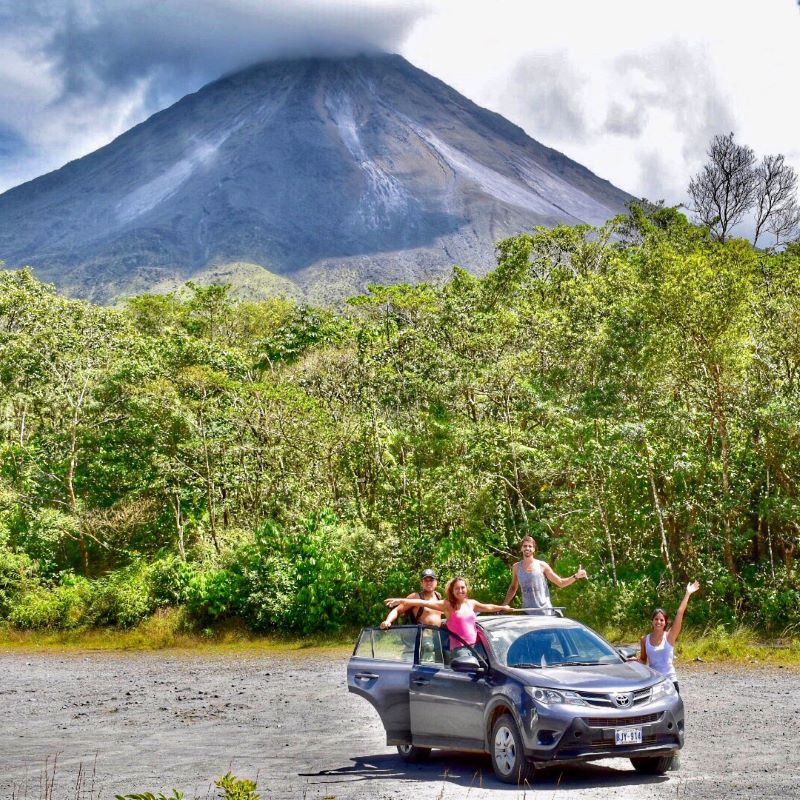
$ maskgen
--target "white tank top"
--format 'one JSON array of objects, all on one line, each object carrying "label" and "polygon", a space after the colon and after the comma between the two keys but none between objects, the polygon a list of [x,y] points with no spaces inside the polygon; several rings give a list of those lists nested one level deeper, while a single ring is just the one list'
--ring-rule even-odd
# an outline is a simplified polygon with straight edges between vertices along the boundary
[{"label": "white tank top", "polygon": [[670,644],[665,633],[661,643],[657,646],[652,644],[650,638],[650,634],[647,634],[645,642],[648,665],[657,672],[674,681],[678,678],[673,664],[674,648]]}]

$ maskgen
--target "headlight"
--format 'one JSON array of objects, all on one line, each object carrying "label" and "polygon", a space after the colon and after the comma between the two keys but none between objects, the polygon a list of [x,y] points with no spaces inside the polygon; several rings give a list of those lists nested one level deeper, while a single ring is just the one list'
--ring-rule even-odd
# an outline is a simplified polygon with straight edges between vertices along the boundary
[{"label": "headlight", "polygon": [[652,700],[656,700],[666,696],[674,695],[676,691],[673,683],[670,679],[666,679],[652,687]]},{"label": "headlight", "polygon": [[559,704],[580,705],[589,705],[579,694],[573,691],[565,690],[557,690],[553,689],[527,686],[526,690],[533,699],[538,702],[547,705]]}]

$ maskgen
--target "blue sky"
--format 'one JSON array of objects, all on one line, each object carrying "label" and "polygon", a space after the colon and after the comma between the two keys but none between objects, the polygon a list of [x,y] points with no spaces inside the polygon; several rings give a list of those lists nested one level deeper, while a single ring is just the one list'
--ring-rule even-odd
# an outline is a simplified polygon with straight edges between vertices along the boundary
[{"label": "blue sky", "polygon": [[795,97],[800,65],[800,9],[794,0],[675,0],[667,4],[625,0],[413,0],[409,2],[317,0],[274,3],[265,0],[0,0],[0,192],[53,169],[106,143],[135,124],[221,74],[267,58],[287,55],[346,54],[372,49],[398,52],[479,103],[503,114],[541,142],[562,151],[632,194],[681,203],[689,176],[700,167],[711,135],[731,131],[761,154],[782,152],[800,172],[799,112]]}]

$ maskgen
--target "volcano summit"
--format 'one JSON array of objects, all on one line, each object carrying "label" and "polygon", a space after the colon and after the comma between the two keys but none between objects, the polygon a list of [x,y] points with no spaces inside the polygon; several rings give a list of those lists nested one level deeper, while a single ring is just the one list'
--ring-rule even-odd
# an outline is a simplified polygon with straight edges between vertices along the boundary
[{"label": "volcano summit", "polygon": [[319,302],[361,291],[369,282],[388,283],[434,279],[447,274],[455,263],[481,274],[494,265],[494,242],[537,225],[600,223],[623,210],[630,196],[563,155],[536,142],[507,120],[478,106],[396,54],[348,58],[287,60],[264,63],[217,80],[148,119],[97,151],[0,195],[0,256],[9,268],[31,264],[38,277],[71,294],[106,303],[121,295],[175,288],[186,280],[232,282],[254,294],[289,293]]}]

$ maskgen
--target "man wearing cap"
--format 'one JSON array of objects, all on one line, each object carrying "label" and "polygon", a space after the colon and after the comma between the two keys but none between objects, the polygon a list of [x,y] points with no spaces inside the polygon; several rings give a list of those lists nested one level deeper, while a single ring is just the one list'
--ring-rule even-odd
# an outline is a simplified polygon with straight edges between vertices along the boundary
[{"label": "man wearing cap", "polygon": [[[432,609],[410,606],[403,603],[390,610],[385,620],[380,623],[381,629],[387,629],[393,624],[401,613],[405,613],[407,624],[415,624],[441,626],[441,612]],[[442,596],[436,590],[438,578],[434,570],[426,568],[421,575],[421,591],[407,595],[408,599],[441,600]]]}]

